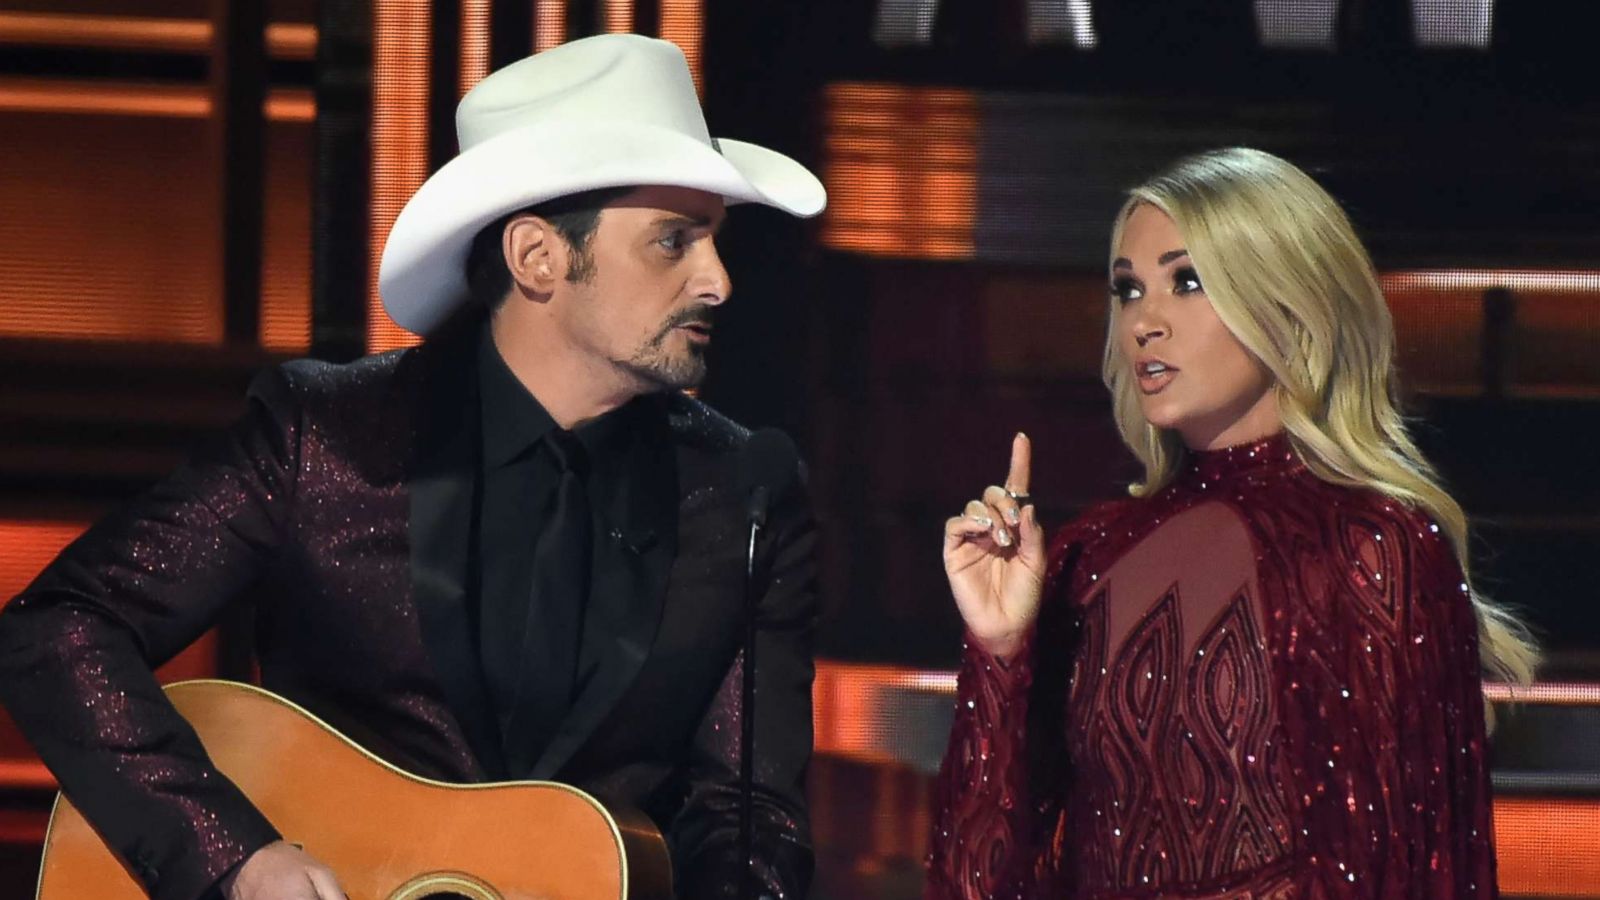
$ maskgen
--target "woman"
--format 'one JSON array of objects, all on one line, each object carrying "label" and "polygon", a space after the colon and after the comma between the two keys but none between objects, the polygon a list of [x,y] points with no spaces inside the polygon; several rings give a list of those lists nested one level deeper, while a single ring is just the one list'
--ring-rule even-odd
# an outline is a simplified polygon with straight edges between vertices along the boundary
[{"label": "woman", "polygon": [[945,526],[944,562],[967,632],[956,722],[939,782],[927,897],[1478,897],[1496,895],[1480,670],[1526,682],[1536,657],[1517,621],[1473,592],[1463,568],[1467,521],[1409,439],[1395,405],[1392,322],[1370,261],[1339,206],[1301,170],[1264,152],[1236,148],[1194,156],[1132,191],[1112,233],[1111,316],[1103,369],[1122,436],[1146,469],[1130,498],[1093,508],[1046,543],[1027,495],[1031,447],[1017,435],[1007,485],[990,487]]}]

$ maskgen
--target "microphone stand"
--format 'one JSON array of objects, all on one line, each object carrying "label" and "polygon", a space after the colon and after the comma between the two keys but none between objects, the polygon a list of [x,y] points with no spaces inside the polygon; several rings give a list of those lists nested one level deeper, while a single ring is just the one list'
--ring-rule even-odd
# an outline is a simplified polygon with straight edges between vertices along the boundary
[{"label": "microphone stand", "polygon": [[750,526],[744,589],[744,630],[740,724],[740,788],[739,851],[741,862],[742,882],[739,895],[744,900],[757,900],[757,887],[753,867],[753,752],[754,738],[756,642],[755,556],[757,537],[766,520],[769,491],[764,484],[751,490],[747,510]]}]

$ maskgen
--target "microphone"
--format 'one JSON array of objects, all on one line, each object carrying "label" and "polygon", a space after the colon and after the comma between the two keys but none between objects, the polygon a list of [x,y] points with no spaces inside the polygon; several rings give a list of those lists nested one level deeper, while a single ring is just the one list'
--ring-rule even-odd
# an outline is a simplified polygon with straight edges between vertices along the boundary
[{"label": "microphone", "polygon": [[749,529],[744,592],[744,636],[740,724],[740,795],[739,852],[742,863],[740,897],[746,900],[758,898],[753,855],[753,786],[756,643],[755,553],[758,534],[765,527],[770,506],[794,481],[798,467],[798,453],[791,439],[781,431],[769,428],[755,431],[742,448],[738,462],[739,487],[745,498],[745,511]]},{"label": "microphone", "polygon": [[738,471],[740,489],[746,499],[747,522],[759,527],[765,527],[768,508],[772,500],[789,487],[795,477],[798,465],[798,453],[792,440],[781,430],[766,428],[754,432],[740,451]]}]

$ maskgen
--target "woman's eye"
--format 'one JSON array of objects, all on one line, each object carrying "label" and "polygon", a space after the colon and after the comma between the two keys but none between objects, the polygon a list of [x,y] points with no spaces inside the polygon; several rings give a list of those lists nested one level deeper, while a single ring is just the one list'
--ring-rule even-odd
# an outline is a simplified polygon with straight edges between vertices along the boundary
[{"label": "woman's eye", "polygon": [[1174,276],[1174,292],[1180,295],[1204,291],[1204,289],[1194,268],[1186,267],[1177,271]]},{"label": "woman's eye", "polygon": [[1120,278],[1113,281],[1109,289],[1111,297],[1121,305],[1142,298],[1143,294],[1143,289],[1138,283],[1131,279],[1125,278]]}]

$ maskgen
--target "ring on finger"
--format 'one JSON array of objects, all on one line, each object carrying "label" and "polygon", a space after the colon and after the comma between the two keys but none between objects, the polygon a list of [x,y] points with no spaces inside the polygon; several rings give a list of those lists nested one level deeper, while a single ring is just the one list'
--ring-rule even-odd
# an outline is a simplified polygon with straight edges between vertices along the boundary
[{"label": "ring on finger", "polygon": [[1028,505],[1033,502],[1030,494],[1026,492],[1015,492],[1009,489],[1004,489],[1007,496],[1016,503],[1019,507]]}]

